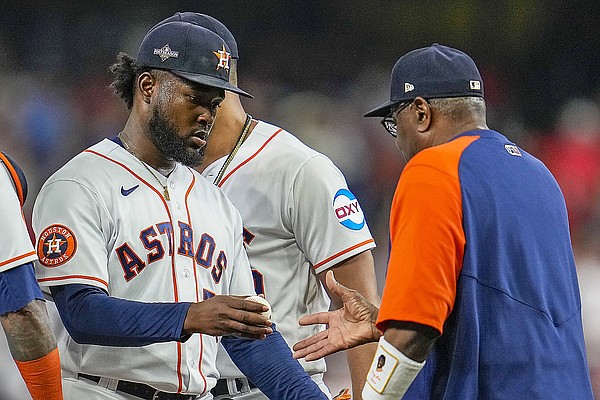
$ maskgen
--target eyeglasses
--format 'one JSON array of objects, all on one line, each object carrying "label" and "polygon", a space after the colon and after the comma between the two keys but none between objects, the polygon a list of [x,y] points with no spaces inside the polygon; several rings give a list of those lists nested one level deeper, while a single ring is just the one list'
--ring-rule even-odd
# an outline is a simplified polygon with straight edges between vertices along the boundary
[{"label": "eyeglasses", "polygon": [[412,103],[412,100],[400,103],[394,111],[393,111],[380,122],[392,137],[397,137],[397,129],[396,118],[398,114]]}]

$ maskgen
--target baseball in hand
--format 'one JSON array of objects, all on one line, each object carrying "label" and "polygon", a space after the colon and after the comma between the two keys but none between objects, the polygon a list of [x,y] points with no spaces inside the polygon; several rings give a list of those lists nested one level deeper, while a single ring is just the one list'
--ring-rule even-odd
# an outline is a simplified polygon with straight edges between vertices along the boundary
[{"label": "baseball in hand", "polygon": [[271,317],[271,307],[267,300],[264,298],[257,295],[253,295],[245,298],[245,300],[247,300],[259,303],[264,305],[268,307],[268,310],[260,313],[260,314],[268,319],[272,318]]}]

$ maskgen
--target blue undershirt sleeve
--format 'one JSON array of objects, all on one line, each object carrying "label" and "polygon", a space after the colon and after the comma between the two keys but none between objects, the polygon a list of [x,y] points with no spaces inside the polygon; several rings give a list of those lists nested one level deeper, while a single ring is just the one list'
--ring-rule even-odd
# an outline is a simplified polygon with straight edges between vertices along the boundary
[{"label": "blue undershirt sleeve", "polygon": [[274,327],[274,332],[262,340],[253,340],[229,336],[222,337],[222,344],[240,371],[269,398],[276,399],[299,400],[327,399],[326,395],[321,391],[315,382],[311,379],[298,362],[294,359],[290,350],[280,333]]},{"label": "blue undershirt sleeve", "polygon": [[137,347],[159,342],[176,341],[186,341],[189,335],[182,337],[183,324],[191,303],[150,303],[127,300],[109,296],[106,292],[94,286],[79,284],[50,287],[57,308],[63,323],[70,335],[77,343],[109,346],[132,347]]},{"label": "blue undershirt sleeve", "polygon": [[0,316],[10,312],[15,312],[21,309],[35,299],[44,300],[43,294],[36,280],[33,264],[29,262],[0,273]]}]

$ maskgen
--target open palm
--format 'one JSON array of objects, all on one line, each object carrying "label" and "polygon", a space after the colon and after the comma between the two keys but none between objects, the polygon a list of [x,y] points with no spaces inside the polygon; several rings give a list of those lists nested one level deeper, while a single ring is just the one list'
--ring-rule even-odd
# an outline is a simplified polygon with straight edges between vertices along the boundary
[{"label": "open palm", "polygon": [[312,361],[337,352],[370,342],[377,341],[381,334],[374,325],[378,314],[378,308],[366,300],[361,294],[338,283],[335,279],[332,271],[327,271],[326,282],[328,289],[342,300],[343,306],[339,309],[332,311],[313,314],[304,317],[299,320],[299,325],[327,324],[327,329],[297,343],[293,347],[295,359],[303,358],[307,361]]}]

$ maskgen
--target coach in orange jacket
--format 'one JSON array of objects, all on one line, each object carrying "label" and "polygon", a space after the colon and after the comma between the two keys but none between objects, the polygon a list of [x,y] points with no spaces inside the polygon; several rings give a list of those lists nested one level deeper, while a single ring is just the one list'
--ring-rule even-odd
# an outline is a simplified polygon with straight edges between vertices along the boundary
[{"label": "coach in orange jacket", "polygon": [[[581,317],[581,305],[564,199],[556,181],[544,165],[501,134],[487,127],[483,83],[476,65],[468,55],[450,47],[436,44],[406,53],[396,63],[392,72],[390,100],[368,113],[366,117],[383,117],[382,122],[407,160],[396,190],[390,217],[391,251],[385,288],[375,326],[384,334],[381,338],[368,322],[375,319],[377,309],[364,302],[359,296],[328,280],[345,301],[345,310],[304,319],[302,323],[329,322],[329,334],[296,345],[297,355],[321,356],[337,349],[376,339],[380,341],[363,392],[363,399],[506,399],[593,399],[585,351]],[[341,328],[353,333],[341,343]]]}]

